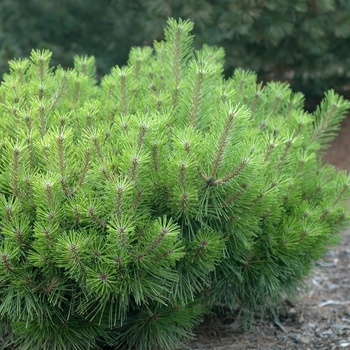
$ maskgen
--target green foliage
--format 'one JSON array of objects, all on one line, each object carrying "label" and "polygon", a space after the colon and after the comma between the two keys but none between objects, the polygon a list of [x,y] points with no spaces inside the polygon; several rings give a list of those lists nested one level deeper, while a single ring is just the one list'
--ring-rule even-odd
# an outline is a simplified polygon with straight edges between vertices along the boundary
[{"label": "green foliage", "polygon": [[334,239],[348,217],[344,201],[349,195],[349,176],[322,162],[318,154],[332,138],[350,103],[330,90],[314,115],[303,110],[303,94],[293,92],[286,83],[256,84],[256,74],[238,69],[228,80],[223,79],[224,50],[205,46],[199,52],[192,49],[192,22],[170,19],[165,34],[166,40],[155,43],[154,48],[132,48],[127,66],[115,68],[96,85],[94,61],[91,57],[75,57],[75,69],[50,68],[51,51],[32,51],[29,59],[13,60],[0,88],[0,329],[10,343],[21,349],[94,349],[105,346],[144,349],[174,349],[193,336],[192,329],[207,311],[218,305],[240,309],[247,314],[277,307],[285,294],[294,294],[313,263]]},{"label": "green foliage", "polygon": [[106,74],[114,64],[125,65],[131,47],[150,45],[155,37],[158,41],[163,38],[163,29],[169,15],[175,18],[188,18],[196,23],[194,30],[194,44],[196,48],[201,48],[203,44],[216,45],[224,48],[226,53],[225,69],[229,76],[236,67],[257,71],[259,80],[281,80],[290,82],[294,91],[302,91],[309,96],[321,96],[325,90],[331,88],[341,92],[349,85],[350,60],[348,50],[350,35],[350,3],[346,0],[263,0],[226,0],[222,1],[202,0],[171,1],[165,0],[63,0],[59,3],[51,0],[3,0],[0,4],[0,74],[7,70],[7,61],[15,57],[27,57],[33,47],[39,49],[50,49],[54,54],[52,64],[67,67],[72,65],[71,58],[75,55],[92,55],[96,57],[98,76]]}]

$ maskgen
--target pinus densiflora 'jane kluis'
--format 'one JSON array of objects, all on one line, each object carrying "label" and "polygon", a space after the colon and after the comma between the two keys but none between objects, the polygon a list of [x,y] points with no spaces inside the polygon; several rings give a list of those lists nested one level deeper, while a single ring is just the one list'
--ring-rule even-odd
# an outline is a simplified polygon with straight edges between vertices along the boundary
[{"label": "pinus densiflora 'jane kluis'", "polygon": [[205,46],[199,51],[192,51],[191,22],[169,19],[164,42],[154,43],[154,48],[133,48],[126,68],[115,67],[97,86],[94,76],[94,59],[85,57],[75,59],[75,69],[49,68],[51,52],[33,50],[30,59],[10,61],[10,73],[4,76],[0,89],[0,300],[0,316],[3,339],[21,349],[94,349],[105,344],[116,348],[143,349],[175,349],[192,336],[192,328],[199,323],[204,313],[218,305],[242,310],[246,315],[276,307],[284,296],[294,293],[314,261],[334,239],[347,218],[344,202],[349,193],[349,177],[321,161],[319,153],[331,139],[350,104],[330,90],[313,115],[303,111],[303,94],[293,93],[285,83],[257,84],[254,73],[238,70],[227,81],[222,78],[224,50]]}]

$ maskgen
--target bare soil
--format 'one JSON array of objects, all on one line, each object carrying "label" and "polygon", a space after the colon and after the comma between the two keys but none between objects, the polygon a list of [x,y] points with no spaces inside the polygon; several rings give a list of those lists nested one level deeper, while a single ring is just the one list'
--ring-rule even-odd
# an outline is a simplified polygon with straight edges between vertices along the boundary
[{"label": "bare soil", "polygon": [[[227,350],[232,349],[253,350],[309,350],[318,349],[327,350],[350,349],[350,227],[342,233],[342,240],[340,244],[329,249],[323,258],[317,262],[315,267],[305,282],[308,288],[306,292],[302,293],[295,304],[287,304],[286,313],[279,316],[278,321],[272,317],[264,321],[257,320],[255,327],[251,331],[245,332],[238,326],[234,316],[213,314],[207,317],[204,323],[196,329],[196,340],[189,345],[191,350]],[[343,121],[338,135],[332,143],[329,150],[324,158],[339,169],[350,171],[350,115]]]}]

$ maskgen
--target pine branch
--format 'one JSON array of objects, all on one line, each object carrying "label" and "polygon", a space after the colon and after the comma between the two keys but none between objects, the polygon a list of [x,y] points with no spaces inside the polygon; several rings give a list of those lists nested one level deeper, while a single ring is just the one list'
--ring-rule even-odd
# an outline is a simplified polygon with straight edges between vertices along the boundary
[{"label": "pine branch", "polygon": [[212,168],[209,180],[211,185],[215,184],[216,179],[215,178],[218,170],[224,157],[226,148],[231,138],[233,133],[232,128],[238,115],[244,115],[247,110],[243,107],[234,107],[236,108],[229,107],[227,112],[227,116],[220,135],[218,140],[214,156],[211,167]]},{"label": "pine branch", "polygon": [[344,119],[346,112],[350,107],[350,102],[346,100],[342,97],[337,94],[332,90],[331,90],[326,93],[320,105],[313,114],[314,118],[314,130],[310,139],[310,143],[319,142],[322,148],[333,139],[335,135],[335,131],[339,130],[339,125],[342,119]]}]

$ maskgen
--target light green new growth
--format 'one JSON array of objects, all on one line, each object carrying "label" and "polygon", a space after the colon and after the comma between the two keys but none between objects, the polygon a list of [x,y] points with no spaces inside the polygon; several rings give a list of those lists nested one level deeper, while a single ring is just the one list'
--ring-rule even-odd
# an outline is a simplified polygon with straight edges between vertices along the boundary
[{"label": "light green new growth", "polygon": [[165,33],[166,41],[154,44],[154,48],[133,48],[127,67],[116,67],[96,85],[93,57],[75,58],[75,69],[67,71],[49,66],[51,52],[33,50],[30,59],[10,61],[10,73],[4,75],[0,90],[0,326],[5,340],[23,350],[95,349],[107,345],[120,349],[176,349],[193,336],[192,331],[207,311],[217,306],[245,310],[246,314],[277,308],[284,295],[293,295],[316,259],[322,255],[327,244],[332,242],[348,217],[344,201],[349,195],[349,177],[323,162],[317,152],[327,146],[350,104],[330,90],[315,113],[311,114],[303,110],[303,96],[282,83],[256,84],[255,73],[237,70],[229,80],[222,79],[224,50],[205,46],[199,52],[192,49],[191,22],[170,19]]}]

